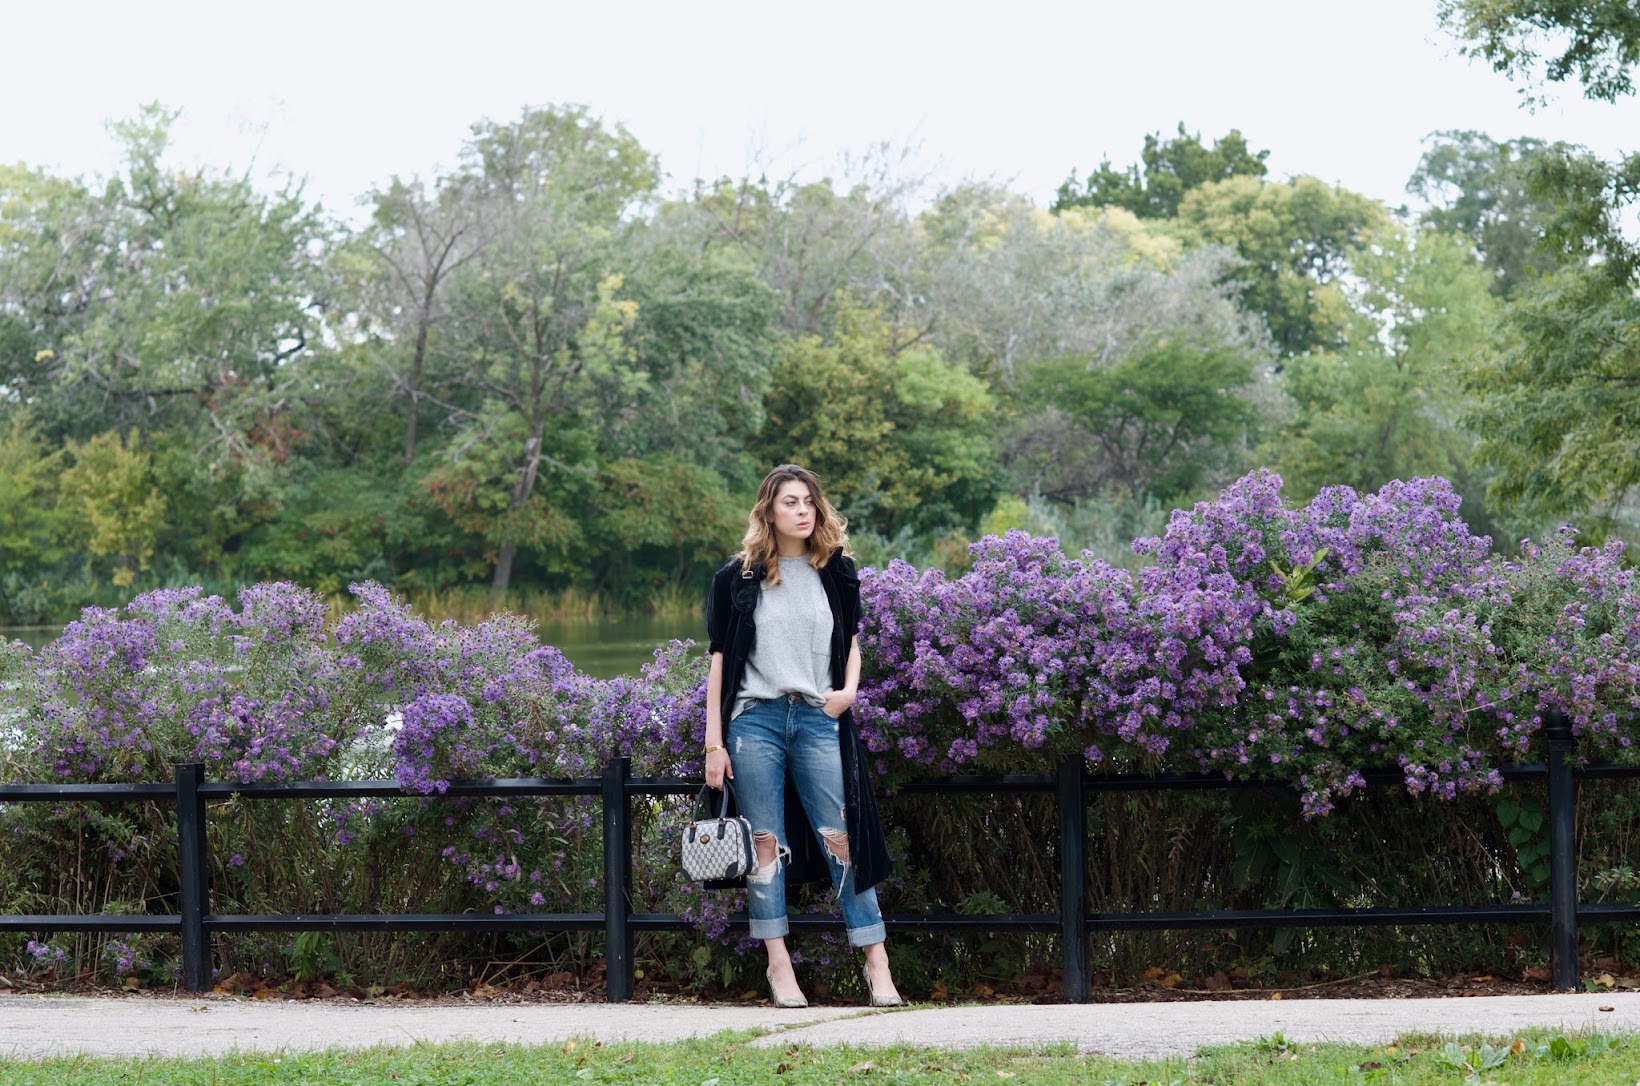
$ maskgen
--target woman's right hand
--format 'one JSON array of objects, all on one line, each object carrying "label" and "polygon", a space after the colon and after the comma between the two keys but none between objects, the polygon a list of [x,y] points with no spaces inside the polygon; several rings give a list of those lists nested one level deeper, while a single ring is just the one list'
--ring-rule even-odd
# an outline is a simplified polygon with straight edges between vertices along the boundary
[{"label": "woman's right hand", "polygon": [[705,781],[712,789],[721,789],[726,779],[733,780],[732,764],[726,749],[717,749],[705,755]]}]

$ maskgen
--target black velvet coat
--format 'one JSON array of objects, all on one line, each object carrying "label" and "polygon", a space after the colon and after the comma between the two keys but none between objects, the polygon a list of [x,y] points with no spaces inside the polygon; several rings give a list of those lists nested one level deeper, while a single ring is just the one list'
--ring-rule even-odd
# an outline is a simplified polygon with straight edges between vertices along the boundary
[{"label": "black velvet coat", "polygon": [[[721,711],[727,746],[732,728],[731,715],[755,641],[755,615],[765,573],[761,563],[746,568],[737,557],[715,573],[707,602],[706,615],[710,652],[723,654]],[[868,763],[857,736],[851,709],[840,716],[838,731],[845,795],[845,824],[854,871],[856,893],[876,885],[892,872],[885,834],[871,786]],[[854,562],[838,550],[819,572],[833,617],[830,660],[831,684],[838,690],[845,684],[848,653],[860,623],[859,581]],[[786,787],[786,840],[792,856],[786,872],[787,885],[829,879],[828,864],[789,778]]]}]

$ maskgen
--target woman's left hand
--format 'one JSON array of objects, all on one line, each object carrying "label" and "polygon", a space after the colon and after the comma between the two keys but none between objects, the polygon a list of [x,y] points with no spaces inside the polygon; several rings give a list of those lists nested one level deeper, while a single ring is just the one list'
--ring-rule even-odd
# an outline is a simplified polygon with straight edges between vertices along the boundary
[{"label": "woman's left hand", "polygon": [[822,712],[835,719],[839,717],[852,706],[856,699],[856,693],[851,690],[836,690],[825,694]]}]

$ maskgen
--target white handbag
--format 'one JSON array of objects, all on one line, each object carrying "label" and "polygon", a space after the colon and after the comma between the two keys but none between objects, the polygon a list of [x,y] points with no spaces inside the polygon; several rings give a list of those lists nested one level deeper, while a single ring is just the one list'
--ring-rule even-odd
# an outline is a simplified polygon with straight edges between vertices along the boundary
[{"label": "white handbag", "polygon": [[693,881],[709,881],[735,879],[755,872],[757,865],[750,822],[743,816],[727,816],[728,799],[733,789],[725,779],[717,817],[710,817],[708,788],[703,787],[697,797],[694,816],[682,834],[681,859],[684,872]]}]

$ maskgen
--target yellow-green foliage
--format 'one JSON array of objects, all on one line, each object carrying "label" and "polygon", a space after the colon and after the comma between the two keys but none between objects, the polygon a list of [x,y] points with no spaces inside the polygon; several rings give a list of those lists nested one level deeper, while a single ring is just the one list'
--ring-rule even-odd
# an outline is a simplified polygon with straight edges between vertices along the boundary
[{"label": "yellow-green foliage", "polygon": [[142,446],[139,433],[134,427],[126,438],[115,432],[102,433],[84,443],[70,442],[67,451],[74,464],[61,474],[62,499],[89,556],[113,559],[112,581],[121,587],[134,585],[138,571],[146,570],[155,552],[158,535],[165,524],[166,498],[155,488],[151,454]]}]

